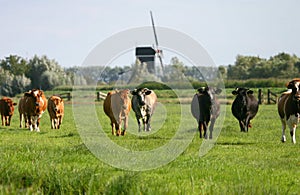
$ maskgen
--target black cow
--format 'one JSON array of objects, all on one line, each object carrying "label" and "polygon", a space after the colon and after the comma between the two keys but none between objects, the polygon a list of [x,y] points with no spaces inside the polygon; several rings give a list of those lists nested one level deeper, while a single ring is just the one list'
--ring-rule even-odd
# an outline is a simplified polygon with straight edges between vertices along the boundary
[{"label": "black cow", "polygon": [[245,88],[237,88],[231,93],[236,96],[231,108],[232,112],[232,113],[239,122],[241,132],[248,132],[248,128],[251,127],[250,122],[250,120],[254,118],[258,111],[259,106],[258,102],[254,96],[252,90]]},{"label": "black cow", "polygon": [[198,123],[198,129],[200,134],[200,138],[202,138],[202,131],[204,132],[204,136],[206,140],[207,138],[207,128],[210,121],[210,123],[209,129],[210,133],[209,138],[212,139],[212,133],[214,126],[216,120],[220,113],[220,104],[217,99],[215,95],[215,94],[219,94],[223,91],[221,89],[217,89],[208,87],[198,88],[198,93],[195,94],[192,100],[191,106],[191,110],[192,114],[197,121]]}]

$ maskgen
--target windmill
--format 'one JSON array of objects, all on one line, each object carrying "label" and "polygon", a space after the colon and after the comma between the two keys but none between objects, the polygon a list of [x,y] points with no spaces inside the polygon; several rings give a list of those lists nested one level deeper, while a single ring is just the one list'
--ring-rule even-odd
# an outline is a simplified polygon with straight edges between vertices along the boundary
[{"label": "windmill", "polygon": [[154,35],[155,43],[155,48],[154,48],[150,46],[144,46],[136,47],[135,51],[136,57],[141,63],[144,63],[144,61],[147,65],[148,72],[154,74],[155,72],[155,59],[156,57],[159,59],[162,70],[163,70],[162,52],[163,51],[159,49],[159,45],[156,31],[153,18],[152,11],[150,11],[151,21],[152,26]]}]

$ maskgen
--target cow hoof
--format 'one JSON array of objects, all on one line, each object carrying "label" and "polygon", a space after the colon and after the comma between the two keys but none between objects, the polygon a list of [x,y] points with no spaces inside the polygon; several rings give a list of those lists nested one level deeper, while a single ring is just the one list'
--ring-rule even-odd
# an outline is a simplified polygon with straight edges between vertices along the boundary
[{"label": "cow hoof", "polygon": [[126,131],[122,131],[121,135],[124,136],[126,135]]}]

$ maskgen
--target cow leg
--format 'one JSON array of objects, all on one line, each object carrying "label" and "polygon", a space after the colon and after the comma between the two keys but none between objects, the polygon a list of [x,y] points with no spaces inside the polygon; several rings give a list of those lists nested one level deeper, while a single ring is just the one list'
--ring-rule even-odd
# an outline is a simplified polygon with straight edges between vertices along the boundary
[{"label": "cow leg", "polygon": [[2,125],[3,126],[4,126],[5,120],[5,119],[4,115],[1,115]]},{"label": "cow leg", "polygon": [[206,121],[203,123],[204,137],[206,140],[208,136],[207,133],[207,127],[208,125]]},{"label": "cow leg", "polygon": [[285,130],[286,128],[286,123],[284,119],[281,119],[282,127],[282,136],[281,140],[283,143],[286,142]]},{"label": "cow leg", "polygon": [[296,125],[293,125],[290,129],[290,134],[292,139],[292,143],[295,144],[296,144],[296,136],[295,138]]},{"label": "cow leg", "polygon": [[10,126],[12,116],[10,116],[12,115],[8,116],[8,121],[7,126]]},{"label": "cow leg", "polygon": [[112,135],[116,135],[115,128],[115,123],[111,122],[112,134]]},{"label": "cow leg", "polygon": [[146,129],[147,131],[151,131],[151,123],[150,125],[151,119],[151,115],[147,115],[146,122],[147,128]]},{"label": "cow leg", "polygon": [[22,128],[22,121],[23,117],[22,116],[24,115],[20,114],[19,113],[20,123],[20,128]]},{"label": "cow leg", "polygon": [[54,129],[54,121],[50,116],[51,129]]},{"label": "cow leg", "polygon": [[28,123],[30,131],[33,131],[32,122],[33,122],[32,119],[34,117],[28,116]]},{"label": "cow leg", "polygon": [[35,119],[35,130],[38,132],[40,132],[39,125],[40,121],[40,117],[36,116]]},{"label": "cow leg", "polygon": [[137,118],[138,126],[138,132],[141,132],[141,124],[140,119]]},{"label": "cow leg", "polygon": [[244,122],[240,120],[239,123],[241,132],[245,132],[245,129]]},{"label": "cow leg", "polygon": [[126,130],[128,126],[128,117],[125,117],[124,120],[124,128],[121,134],[123,137],[126,133]]},{"label": "cow leg", "polygon": [[212,118],[210,123],[209,130],[210,132],[209,139],[212,139],[213,136],[212,135],[214,126],[216,119]]},{"label": "cow leg", "polygon": [[141,120],[143,121],[143,126],[145,132],[146,130],[146,125],[147,125],[146,121],[146,117],[145,117]]},{"label": "cow leg", "polygon": [[121,133],[121,129],[119,128],[121,128],[119,124],[117,123],[115,124],[116,130],[116,134],[118,137]]},{"label": "cow leg", "polygon": [[200,138],[202,138],[202,131],[203,123],[199,121],[198,124],[198,129],[200,134]]}]

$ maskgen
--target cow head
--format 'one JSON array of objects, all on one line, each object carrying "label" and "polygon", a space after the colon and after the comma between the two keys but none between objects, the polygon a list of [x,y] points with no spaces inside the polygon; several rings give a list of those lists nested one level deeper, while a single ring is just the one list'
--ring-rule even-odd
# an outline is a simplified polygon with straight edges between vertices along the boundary
[{"label": "cow head", "polygon": [[117,93],[120,97],[120,105],[122,105],[122,109],[125,110],[127,110],[130,106],[130,99],[128,95],[129,95],[130,91],[129,89],[127,89],[123,90],[117,91]]},{"label": "cow head", "polygon": [[39,111],[39,109],[42,104],[43,106],[45,102],[44,101],[42,97],[44,93],[43,92],[42,90],[33,89],[33,90],[28,91],[30,92],[25,92],[25,94],[23,94],[27,97],[30,97],[32,102],[34,103],[36,111],[40,112]]},{"label": "cow head", "polygon": [[148,95],[149,95],[153,92],[147,88],[140,88],[138,89],[133,89],[135,90],[131,91],[131,94],[136,96],[138,100],[138,102],[140,106],[144,106],[145,104],[145,96]]},{"label": "cow head", "polygon": [[18,104],[16,102],[15,104],[12,100],[12,99],[5,97],[2,98],[2,100],[6,103],[3,105],[7,108],[4,109],[8,111],[7,115],[8,114],[10,116],[12,116],[14,112],[14,106]]},{"label": "cow head", "polygon": [[233,92],[232,90],[232,94],[238,96],[238,95],[243,96],[249,95],[254,93],[253,92],[253,91],[247,88],[236,88]]},{"label": "cow head", "polygon": [[55,105],[54,108],[53,108],[55,112],[58,112],[59,110],[60,105],[63,103],[63,99],[57,96],[52,96],[51,98],[51,102],[52,100]]},{"label": "cow head", "polygon": [[289,82],[286,84],[287,88],[292,90],[292,94],[294,95],[293,97],[297,100],[299,101],[300,99],[300,79],[293,79],[293,80]]},{"label": "cow head", "polygon": [[210,87],[202,87],[197,90],[199,94],[204,95],[208,95],[212,101],[213,100],[215,99],[215,94],[220,94],[222,91],[222,89]]}]

